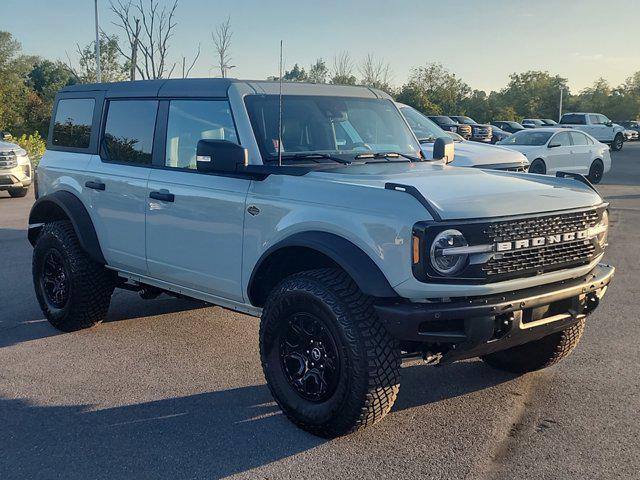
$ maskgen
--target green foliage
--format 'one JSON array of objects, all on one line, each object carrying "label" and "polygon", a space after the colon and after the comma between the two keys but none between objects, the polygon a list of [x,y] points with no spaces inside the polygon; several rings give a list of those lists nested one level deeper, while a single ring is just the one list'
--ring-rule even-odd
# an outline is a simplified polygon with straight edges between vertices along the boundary
[{"label": "green foliage", "polygon": [[[118,43],[117,37],[103,34],[100,37],[100,58],[102,82],[110,82],[123,81],[129,78],[130,68],[127,62],[123,62]],[[80,83],[96,83],[95,40],[82,48],[78,45],[77,47],[79,70],[74,73]]]},{"label": "green foliage", "polygon": [[31,71],[28,75],[31,87],[45,100],[51,102],[54,98],[57,91],[66,86],[75,84],[76,80],[75,76],[66,65],[59,61],[55,62],[47,60],[41,60],[36,63]]},{"label": "green foliage", "polygon": [[46,149],[46,142],[37,131],[32,134],[27,135],[23,134],[19,137],[12,140],[26,150],[28,155],[31,160],[34,167],[38,164]]},{"label": "green foliage", "polygon": [[296,82],[304,82],[308,80],[308,78],[304,68],[299,67],[297,62],[290,71],[286,71],[283,77],[283,81]]},{"label": "green foliage", "polygon": [[326,83],[329,71],[323,59],[319,57],[315,63],[310,66],[308,77],[308,81],[314,83]]}]

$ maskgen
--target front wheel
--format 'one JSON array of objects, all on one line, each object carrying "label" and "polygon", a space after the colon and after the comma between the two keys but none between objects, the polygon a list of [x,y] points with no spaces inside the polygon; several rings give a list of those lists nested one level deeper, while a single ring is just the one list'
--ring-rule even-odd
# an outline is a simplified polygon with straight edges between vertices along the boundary
[{"label": "front wheel", "polygon": [[624,142],[624,138],[622,134],[618,133],[615,137],[613,142],[610,148],[614,151],[619,151],[623,148]]},{"label": "front wheel", "polygon": [[597,159],[592,164],[590,168],[588,176],[588,180],[593,184],[599,184],[602,179],[604,171],[604,166],[601,160]]},{"label": "front wheel", "polygon": [[293,275],[282,281],[268,299],[262,314],[260,330],[260,353],[265,378],[273,396],[288,418],[301,428],[316,435],[329,438],[343,435],[373,424],[381,419],[390,411],[399,391],[400,353],[396,343],[377,320],[371,298],[363,294],[347,274],[337,269],[320,269]]},{"label": "front wheel", "polygon": [[538,174],[546,174],[546,166],[543,160],[541,159],[535,159],[531,164],[528,170],[529,173]]},{"label": "front wheel", "polygon": [[28,188],[26,187],[19,187],[15,188],[10,188],[8,191],[11,197],[14,198],[21,198],[26,196],[28,192]]},{"label": "front wheel", "polygon": [[576,347],[584,331],[586,321],[582,319],[576,324],[562,331],[547,336],[535,341],[486,355],[480,358],[489,365],[497,369],[520,374],[546,368],[558,362],[570,354]]}]

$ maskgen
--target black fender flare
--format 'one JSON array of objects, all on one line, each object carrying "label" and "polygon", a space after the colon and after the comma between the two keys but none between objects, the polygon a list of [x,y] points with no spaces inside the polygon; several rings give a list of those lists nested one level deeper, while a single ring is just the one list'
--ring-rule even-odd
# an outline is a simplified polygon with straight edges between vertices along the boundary
[{"label": "black fender flare", "polygon": [[354,281],[364,294],[380,298],[394,298],[398,296],[377,264],[360,248],[348,240],[336,234],[319,231],[309,231],[294,234],[275,244],[264,252],[254,266],[247,288],[252,305],[255,299],[251,298],[251,293],[257,276],[265,261],[273,254],[280,250],[290,247],[302,247],[317,251],[329,258],[345,271]]},{"label": "black fender flare", "polygon": [[44,223],[60,220],[70,220],[82,248],[95,261],[104,265],[106,262],[102,252],[94,225],[88,212],[81,200],[71,192],[61,190],[38,198],[30,210],[29,220],[28,239],[32,246],[35,246],[40,231]]}]

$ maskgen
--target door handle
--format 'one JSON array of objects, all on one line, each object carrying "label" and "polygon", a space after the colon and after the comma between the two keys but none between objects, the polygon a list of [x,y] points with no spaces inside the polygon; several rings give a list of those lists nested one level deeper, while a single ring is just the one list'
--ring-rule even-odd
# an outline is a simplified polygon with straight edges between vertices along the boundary
[{"label": "door handle", "polygon": [[85,183],[85,187],[96,190],[103,191],[106,189],[106,185],[104,183],[96,181],[88,181],[86,182]]},{"label": "door handle", "polygon": [[174,202],[175,198],[175,195],[166,190],[163,189],[159,191],[154,191],[150,192],[149,196],[150,198],[166,202]]}]

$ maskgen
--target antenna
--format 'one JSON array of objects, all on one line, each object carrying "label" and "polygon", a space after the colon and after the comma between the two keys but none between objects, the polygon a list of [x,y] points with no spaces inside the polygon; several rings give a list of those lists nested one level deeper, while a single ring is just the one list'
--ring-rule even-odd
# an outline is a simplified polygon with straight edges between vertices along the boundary
[{"label": "antenna", "polygon": [[282,72],[283,66],[283,42],[281,39],[280,44],[280,53],[279,76],[279,114],[278,137],[278,166],[282,166],[282,111],[283,107],[282,98],[282,90],[283,76]]}]

